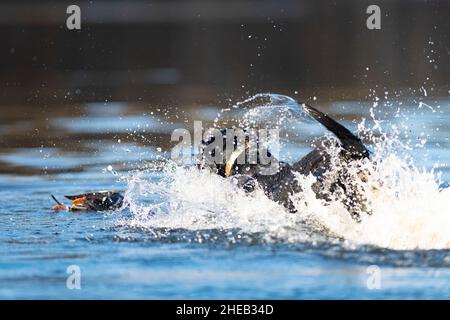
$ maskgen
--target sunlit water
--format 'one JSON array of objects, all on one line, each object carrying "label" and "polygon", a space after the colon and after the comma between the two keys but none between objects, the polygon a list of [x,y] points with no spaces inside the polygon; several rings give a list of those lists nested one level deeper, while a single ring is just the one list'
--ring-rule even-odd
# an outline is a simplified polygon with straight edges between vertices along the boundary
[{"label": "sunlit water", "polygon": [[[248,196],[227,180],[191,167],[180,167],[166,160],[170,153],[170,133],[175,128],[192,129],[192,120],[204,120],[204,127],[230,125],[235,118],[240,125],[265,125],[282,127],[282,159],[293,162],[309,151],[311,143],[326,134],[325,130],[305,116],[296,104],[288,101],[273,101],[271,106],[252,105],[253,100],[222,110],[206,108],[182,112],[168,108],[155,113],[118,103],[107,105],[87,105],[76,118],[68,113],[50,118],[35,144],[24,146],[18,137],[15,146],[1,149],[0,202],[0,298],[115,298],[267,298],[271,299],[362,298],[450,298],[450,189],[443,188],[450,177],[448,166],[450,159],[450,102],[444,99],[426,101],[424,105],[411,99],[388,102],[338,102],[322,108],[354,131],[359,131],[369,144],[373,162],[365,163],[371,174],[370,186],[367,193],[374,213],[356,224],[338,201],[326,205],[307,190],[313,177],[300,177],[306,192],[293,198],[299,214],[291,214],[258,191]],[[49,194],[62,195],[101,189],[116,189],[125,191],[127,207],[117,212],[104,214],[54,212],[47,209],[53,205]],[[2,134],[22,133],[32,129],[36,124],[23,119],[0,124]],[[77,264],[81,270],[81,290],[68,290],[66,268]],[[367,284],[370,277],[367,267],[377,264],[381,273],[380,289],[371,290]]]}]

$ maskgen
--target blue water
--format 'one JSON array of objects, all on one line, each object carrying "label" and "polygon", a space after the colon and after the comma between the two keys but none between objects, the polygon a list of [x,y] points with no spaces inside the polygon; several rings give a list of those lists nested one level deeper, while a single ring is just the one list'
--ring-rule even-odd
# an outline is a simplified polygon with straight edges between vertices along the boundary
[{"label": "blue water", "polygon": [[[107,214],[90,213],[76,214],[48,210],[53,204],[49,195],[53,193],[58,196],[93,190],[112,189],[124,190],[127,182],[119,177],[148,159],[154,159],[160,143],[144,143],[131,139],[125,141],[124,130],[144,123],[147,116],[132,114],[129,118],[119,109],[123,121],[105,114],[106,123],[101,121],[101,114],[94,114],[88,123],[76,124],[83,119],[54,118],[49,133],[57,135],[62,129],[66,135],[85,133],[85,137],[76,137],[68,143],[79,147],[73,150],[48,144],[31,146],[5,148],[0,151],[0,160],[7,169],[0,176],[0,298],[7,299],[291,299],[450,299],[450,250],[422,250],[398,251],[367,246],[345,247],[336,242],[270,243],[259,241],[258,235],[243,235],[239,239],[239,230],[212,230],[200,231],[178,230],[146,230],[118,224],[118,219],[130,215],[129,211]],[[450,162],[449,134],[450,126],[448,110],[450,105],[448,101],[441,104],[442,113],[428,113],[426,118],[415,118],[412,128],[420,128],[422,122],[430,126],[439,126],[440,130],[432,134],[428,157],[437,161]],[[67,268],[72,265],[79,265],[81,273],[81,289],[67,289]],[[370,265],[377,265],[380,269],[380,288],[368,289]],[[299,145],[297,149],[293,147],[290,154],[295,156],[304,152],[304,146]],[[439,168],[447,181],[450,177],[447,166],[443,165]],[[90,136],[104,132],[122,134],[121,139],[116,136]],[[367,109],[353,105],[359,112],[354,118],[367,114]],[[116,175],[104,169],[111,163],[120,174]],[[330,108],[337,116],[343,109],[337,104]],[[160,134],[164,127],[157,125],[155,135]],[[151,135],[151,128],[147,128],[146,136]],[[214,240],[205,236],[215,234]],[[417,161],[427,163],[420,156]],[[102,125],[93,127],[99,120]],[[155,180],[160,173],[154,172]]]}]

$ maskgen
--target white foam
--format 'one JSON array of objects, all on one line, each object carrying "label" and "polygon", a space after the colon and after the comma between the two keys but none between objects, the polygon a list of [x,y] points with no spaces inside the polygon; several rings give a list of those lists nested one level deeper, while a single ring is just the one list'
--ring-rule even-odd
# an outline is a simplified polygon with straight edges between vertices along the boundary
[{"label": "white foam", "polygon": [[[133,227],[203,230],[217,229],[221,230],[238,229],[246,233],[265,233],[265,239],[290,242],[308,241],[307,227],[316,226],[323,226],[332,234],[357,244],[365,244],[394,249],[450,249],[450,188],[439,192],[436,174],[431,171],[419,170],[406,164],[395,155],[391,155],[378,164],[375,168],[367,165],[372,170],[365,194],[373,211],[371,215],[363,215],[360,224],[353,220],[339,200],[329,203],[317,198],[314,192],[308,187],[315,181],[314,177],[298,176],[305,191],[293,197],[295,205],[300,213],[295,214],[289,213],[280,205],[267,198],[260,189],[249,195],[234,185],[231,181],[207,172],[201,172],[194,168],[187,169],[179,167],[169,166],[165,173],[165,178],[157,183],[143,177],[143,172],[136,172],[130,176],[126,199],[134,217],[121,222]],[[161,198],[146,204],[145,199],[153,194]]]},{"label": "white foam", "polygon": [[[130,176],[127,192],[125,198],[133,214],[133,218],[128,220],[121,220],[120,224],[126,224],[134,227],[197,230],[208,230],[212,229],[227,230],[236,228],[246,233],[264,232],[267,240],[274,236],[278,238],[283,234],[284,239],[296,238],[297,241],[308,236],[303,232],[295,232],[294,230],[300,231],[304,226],[300,223],[301,217],[290,213],[281,206],[265,196],[262,190],[257,190],[251,194],[247,194],[230,180],[205,171],[201,172],[195,168],[183,168],[169,165],[165,173],[165,178],[157,184],[141,177],[142,173],[138,172]],[[156,192],[164,196],[159,204],[145,204],[141,201],[151,192]],[[293,234],[286,234],[286,229],[292,230]]]},{"label": "white foam", "polygon": [[[359,127],[360,134],[365,136],[373,142],[371,160],[362,162],[347,169],[356,177],[358,171],[365,170],[368,180],[365,184],[355,179],[367,200],[372,211],[371,215],[363,214],[361,223],[356,222],[343,206],[341,198],[329,203],[317,198],[310,186],[316,181],[314,177],[298,176],[304,192],[293,196],[294,204],[298,210],[298,214],[291,214],[283,207],[267,198],[261,190],[248,194],[238,188],[228,179],[206,172],[201,172],[195,168],[181,168],[169,163],[165,168],[163,178],[157,182],[144,171],[130,173],[125,201],[129,205],[132,215],[130,219],[122,219],[119,223],[135,227],[198,230],[216,229],[220,230],[237,229],[249,234],[262,233],[267,241],[275,240],[288,242],[313,241],[308,230],[327,230],[326,235],[344,239],[351,244],[371,245],[398,250],[421,249],[450,249],[450,188],[439,191],[440,177],[434,170],[418,168],[408,153],[422,152],[402,142],[395,131],[388,136],[382,132],[381,122],[374,119],[375,126],[367,129],[364,121]],[[373,134],[377,130],[377,137]]]},{"label": "white foam", "polygon": [[378,164],[377,168],[372,168],[368,185],[365,191],[365,195],[369,202],[372,210],[372,215],[362,215],[362,221],[358,224],[352,219],[340,201],[326,203],[322,200],[317,199],[312,191],[303,195],[303,201],[297,200],[296,205],[299,211],[326,227],[333,233],[355,243],[374,245],[387,248],[403,250],[416,249],[450,249],[450,188],[439,192],[435,174],[431,171],[421,171],[416,168],[407,166],[398,157],[391,155]]}]

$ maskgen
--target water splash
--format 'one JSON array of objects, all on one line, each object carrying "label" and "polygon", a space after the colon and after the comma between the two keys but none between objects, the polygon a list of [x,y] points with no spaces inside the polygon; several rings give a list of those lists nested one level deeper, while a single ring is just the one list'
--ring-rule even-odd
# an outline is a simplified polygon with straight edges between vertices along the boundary
[{"label": "water splash", "polygon": [[228,121],[241,128],[257,128],[262,127],[267,128],[277,128],[282,129],[298,122],[312,123],[312,119],[302,109],[298,102],[290,97],[284,95],[267,93],[260,93],[235,104],[230,108],[222,109],[215,120],[216,124],[222,125],[224,121]]},{"label": "water splash", "polygon": [[[201,172],[194,168],[182,168],[168,162],[156,179],[153,168],[130,173],[125,201],[129,206],[132,216],[119,219],[118,224],[138,228],[143,228],[157,234],[162,230],[183,230],[194,231],[207,230],[212,237],[215,233],[231,232],[233,238],[250,235],[259,241],[292,243],[326,241],[342,241],[347,245],[368,245],[399,250],[422,249],[450,249],[450,189],[439,189],[443,182],[439,173],[432,169],[427,170],[416,165],[412,154],[416,149],[403,142],[395,126],[389,127],[389,134],[382,130],[387,124],[373,118],[374,125],[370,127],[365,120],[358,125],[358,132],[373,145],[371,160],[365,160],[346,168],[355,178],[361,170],[365,172],[366,180],[360,187],[370,206],[372,214],[363,216],[360,223],[353,221],[338,197],[330,202],[318,199],[311,186],[317,181],[311,176],[297,176],[305,192],[294,195],[292,199],[299,213],[291,214],[283,207],[267,198],[261,189],[248,194],[234,185],[231,179],[226,179],[208,172]],[[277,118],[273,125],[284,125],[289,114],[303,115],[297,103],[288,97],[260,95],[235,105],[249,117],[239,117],[240,124],[251,125],[261,123],[264,117],[281,112],[287,118]],[[336,162],[333,168],[338,171],[340,165]],[[267,102],[255,102],[262,98]],[[362,183],[357,178],[354,183]],[[328,136],[324,139],[334,139]]]},{"label": "water splash", "polygon": [[[228,230],[239,229],[238,234],[247,234],[264,232],[267,239],[281,235],[283,229],[304,229],[304,225],[300,224],[301,217],[287,212],[283,207],[267,198],[261,189],[249,195],[232,183],[232,181],[206,171],[202,172],[194,168],[181,168],[167,162],[163,178],[156,183],[141,177],[146,174],[141,171],[130,175],[125,200],[129,205],[132,213],[132,219],[125,221],[121,220],[120,224],[127,224],[134,227],[156,229],[166,228],[175,230],[184,229],[193,231],[200,230]],[[159,196],[161,201],[157,203],[147,202],[150,194]],[[302,237],[306,233],[299,232],[295,233]]]}]

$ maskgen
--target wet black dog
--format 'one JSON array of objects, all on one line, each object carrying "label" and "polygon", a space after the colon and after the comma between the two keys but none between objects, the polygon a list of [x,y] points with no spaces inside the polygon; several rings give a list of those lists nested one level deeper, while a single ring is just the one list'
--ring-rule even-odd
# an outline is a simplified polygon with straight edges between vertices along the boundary
[{"label": "wet black dog", "polygon": [[[298,181],[296,174],[305,175],[311,174],[316,177],[316,182],[311,186],[318,198],[328,200],[339,199],[345,206],[353,218],[359,222],[362,213],[370,213],[363,193],[354,182],[354,178],[364,181],[365,173],[361,170],[356,176],[347,170],[353,161],[369,158],[369,152],[360,139],[354,135],[350,131],[327,115],[316,109],[307,105],[303,104],[303,110],[333,133],[338,139],[337,146],[340,152],[336,155],[331,153],[332,145],[318,147],[297,162],[292,165],[279,161],[272,156],[268,150],[256,148],[256,157],[252,161],[238,161],[243,159],[248,160],[250,144],[244,138],[244,142],[239,148],[238,137],[234,136],[230,138],[226,136],[226,129],[220,131],[218,136],[212,136],[202,142],[202,150],[199,164],[200,168],[208,167],[221,176],[232,178],[234,182],[248,192],[252,192],[257,187],[262,188],[267,196],[273,200],[283,205],[292,212],[297,212],[291,198],[293,194],[302,192],[302,187]],[[73,202],[70,206],[64,206],[56,198],[52,196],[57,203],[53,210],[84,211],[103,211],[119,209],[123,203],[123,196],[119,193],[111,191],[103,191],[73,196],[65,196]],[[221,143],[213,143],[217,138],[222,139]],[[271,158],[269,163],[261,160]],[[334,164],[337,157],[339,166]],[[218,161],[214,160],[219,153]]]},{"label": "wet black dog", "polygon": [[[236,149],[237,142],[235,138],[231,140],[226,135],[226,130],[221,130],[223,139],[222,150],[210,147],[216,139],[214,135],[202,142],[201,159],[199,163],[199,167],[210,167],[218,174],[224,177],[230,177],[241,187],[250,193],[257,187],[262,188],[268,197],[282,204],[292,212],[297,212],[291,200],[291,196],[295,193],[302,192],[302,187],[296,178],[296,173],[307,175],[311,174],[317,178],[317,182],[313,184],[312,188],[318,198],[332,200],[336,194],[340,194],[340,199],[353,218],[359,222],[362,213],[370,213],[365,200],[357,186],[351,180],[355,178],[346,169],[351,162],[369,157],[369,152],[360,139],[343,126],[329,116],[310,106],[302,104],[303,110],[334,134],[338,139],[339,152],[337,156],[340,164],[338,169],[332,168],[333,164],[329,147],[324,146],[318,147],[297,162],[291,165],[277,160],[277,170],[272,174],[262,174],[261,170],[269,164],[262,165],[260,161],[260,149],[256,163],[238,163],[237,159],[241,154],[246,152],[247,148]],[[217,152],[222,152],[224,161],[212,161],[205,157],[205,151],[210,156],[215,156]],[[233,141],[233,152],[226,151],[227,146]],[[358,177],[364,180],[363,174]],[[267,156],[272,156],[267,150]]]}]

